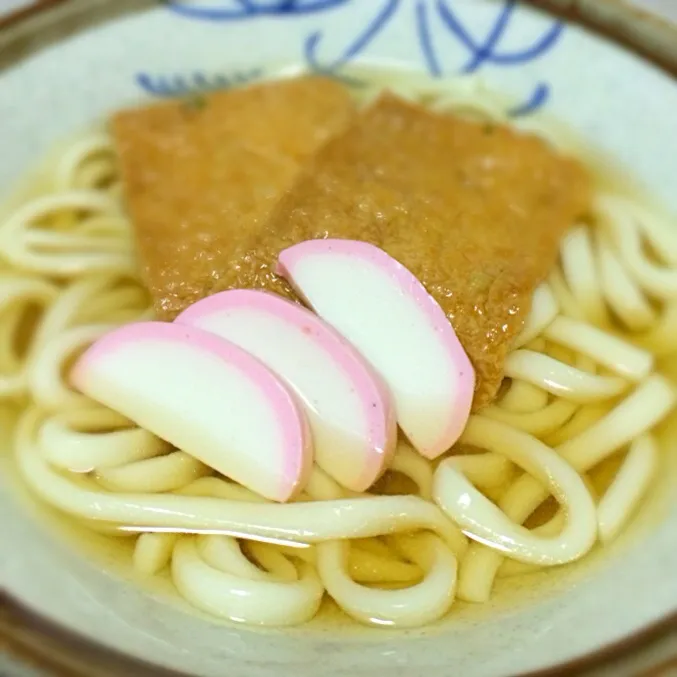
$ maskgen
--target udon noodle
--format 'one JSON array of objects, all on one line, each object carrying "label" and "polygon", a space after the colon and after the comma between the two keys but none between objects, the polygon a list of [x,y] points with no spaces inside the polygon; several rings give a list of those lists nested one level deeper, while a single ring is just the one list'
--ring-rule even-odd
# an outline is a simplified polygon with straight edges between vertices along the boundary
[{"label": "udon noodle", "polygon": [[[251,625],[293,625],[312,619],[326,593],[349,615],[360,622],[408,627],[430,623],[448,612],[456,598],[481,603],[489,598],[496,578],[572,561],[616,537],[636,511],[662,461],[652,431],[675,405],[675,389],[655,368],[655,359],[673,351],[677,327],[677,229],[650,207],[623,193],[599,189],[588,222],[574,223],[561,243],[559,264],[534,295],[531,313],[507,360],[500,398],[471,418],[458,445],[440,461],[427,461],[401,439],[389,471],[369,493],[356,495],[344,489],[317,467],[300,499],[288,504],[275,504],[218,475],[207,466],[72,390],[67,379],[69,366],[92,341],[116,325],[152,317],[148,296],[137,275],[130,224],[124,210],[114,148],[108,134],[98,130],[77,138],[55,155],[0,224],[0,399],[25,407],[15,436],[20,476],[40,499],[103,533],[132,533],[136,539],[132,566],[150,577],[168,566],[179,594],[202,611]],[[507,124],[506,105],[470,79],[434,86],[405,79],[388,83],[401,95],[429,105]],[[598,496],[589,473],[617,452],[624,456],[613,482]],[[559,506],[535,527],[526,520],[552,495]],[[555,146],[563,141],[543,127]]]}]

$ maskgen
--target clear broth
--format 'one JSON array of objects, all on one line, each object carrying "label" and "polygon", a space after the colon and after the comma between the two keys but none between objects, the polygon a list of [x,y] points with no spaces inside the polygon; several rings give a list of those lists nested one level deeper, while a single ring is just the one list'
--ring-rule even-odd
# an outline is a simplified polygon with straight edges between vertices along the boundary
[{"label": "clear broth", "polygon": [[[641,547],[643,539],[659,524],[674,505],[674,487],[677,480],[677,411],[655,430],[662,456],[662,466],[638,512],[616,540],[608,546],[597,546],[582,559],[571,564],[514,576],[497,578],[490,601],[482,605],[455,601],[450,613],[437,623],[415,630],[384,630],[410,635],[431,634],[458,624],[499,617],[551,596],[563,594],[578,582],[600,574],[601,570],[631,547]],[[16,418],[19,410],[2,405],[0,413],[0,472],[19,505],[42,525],[46,537],[55,541],[59,546],[81,552],[90,565],[106,575],[118,577],[157,599],[210,622],[232,626],[231,622],[205,614],[183,600],[174,587],[168,569],[150,577],[139,574],[132,565],[135,538],[131,536],[118,537],[95,532],[76,519],[57,511],[31,494],[19,475],[9,434],[11,420]],[[551,129],[556,129],[565,148],[587,165],[599,190],[612,190],[650,202],[647,190],[617,170],[615,163],[592,150],[564,126],[543,116],[538,116]],[[284,632],[371,633],[382,639],[384,631],[360,625],[344,614],[326,594],[320,612],[308,623],[298,628],[285,628]],[[597,488],[604,488],[612,479],[619,462],[618,456],[614,455],[595,470]],[[40,192],[41,182],[38,174],[34,180],[24,180],[9,205]],[[378,69],[351,69],[350,73],[372,81],[387,84],[389,76]],[[661,362],[658,369],[677,383],[677,355]],[[248,626],[248,630],[257,631],[255,627]]]}]

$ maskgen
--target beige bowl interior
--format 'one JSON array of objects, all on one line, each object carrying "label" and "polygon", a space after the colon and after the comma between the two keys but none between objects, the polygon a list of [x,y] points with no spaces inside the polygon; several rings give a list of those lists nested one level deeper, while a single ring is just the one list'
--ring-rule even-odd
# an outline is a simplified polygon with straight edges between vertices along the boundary
[{"label": "beige bowl interior", "polygon": [[[448,620],[424,631],[395,632],[339,626],[331,622],[309,628],[263,632],[217,623],[188,611],[163,583],[149,588],[129,581],[132,574],[119,564],[119,557],[98,547],[95,539],[85,548],[72,546],[78,537],[40,510],[15,486],[7,423],[2,429],[3,469],[0,481],[0,584],[15,598],[44,617],[88,639],[149,662],[200,675],[245,674],[254,677],[280,674],[315,675],[322,660],[324,674],[448,675],[450,671],[472,677],[512,674],[550,667],[593,652],[673,613],[677,607],[677,505],[673,484],[677,478],[677,425],[664,427],[668,471],[630,532],[607,552],[544,580],[541,574],[502,589],[494,602],[482,607],[461,604]],[[5,192],[56,141],[106,116],[112,109],[148,96],[138,84],[140,73],[156,84],[200,72],[208,75],[244,73],[269,63],[302,63],[309,35],[318,34],[316,57],[325,65],[341,59],[387,3],[337,3],[333,9],[284,17],[264,16],[238,21],[195,21],[150,3],[110,3],[73,0],[37,17],[12,26],[1,36],[0,107],[2,111],[0,185]],[[538,86],[548,87],[547,114],[563,122],[628,169],[662,203],[677,214],[674,178],[677,174],[677,85],[666,75],[634,55],[579,27],[567,24],[551,49],[511,66],[483,61],[477,71],[489,86],[500,88],[520,102],[528,101]],[[365,61],[423,70],[429,63],[422,53],[413,4],[401,1],[358,57]],[[553,28],[553,17],[522,6],[516,10],[496,50],[523,51]],[[436,17],[434,2],[424,2],[439,67],[450,76],[457,74],[473,55]],[[459,0],[453,5],[467,30],[479,40],[496,21],[501,4],[487,0]]]}]

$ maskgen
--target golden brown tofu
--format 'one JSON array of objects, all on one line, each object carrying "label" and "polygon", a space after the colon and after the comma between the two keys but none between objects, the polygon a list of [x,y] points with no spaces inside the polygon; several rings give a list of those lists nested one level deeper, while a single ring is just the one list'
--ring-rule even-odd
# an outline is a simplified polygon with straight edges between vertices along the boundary
[{"label": "golden brown tofu", "polygon": [[133,219],[142,269],[159,318],[170,319],[198,299],[228,287],[233,280],[226,269],[235,249],[249,246],[284,191],[291,186],[301,163],[327,139],[346,126],[354,113],[351,97],[342,86],[326,78],[306,77],[275,82],[117,113],[112,122],[113,131],[120,158],[127,204]]},{"label": "golden brown tofu", "polygon": [[386,94],[342,133],[324,145],[280,202],[248,251],[237,254],[226,273],[230,287],[264,287],[292,296],[287,284],[271,273],[277,254],[287,246],[309,239],[328,237],[364,240],[379,246],[414,273],[443,308],[477,371],[475,410],[494,399],[502,378],[505,357],[529,310],[532,293],[554,265],[561,236],[574,221],[585,214],[590,202],[590,178],[579,163],[559,155],[540,139],[500,126],[474,122],[447,115],[435,114]]}]

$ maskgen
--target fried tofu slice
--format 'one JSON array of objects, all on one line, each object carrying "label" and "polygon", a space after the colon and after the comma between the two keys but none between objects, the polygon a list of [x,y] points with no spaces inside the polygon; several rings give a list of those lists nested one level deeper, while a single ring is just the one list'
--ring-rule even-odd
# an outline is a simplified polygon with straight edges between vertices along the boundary
[{"label": "fried tofu slice", "polygon": [[475,411],[493,400],[502,381],[504,360],[530,309],[532,294],[555,264],[562,234],[589,210],[591,185],[587,171],[575,160],[560,155],[539,138],[499,125],[480,123],[449,115],[437,114],[387,94],[359,116],[348,129],[325,144],[275,208],[253,247],[232,260],[228,271],[230,287],[262,287],[293,296],[286,282],[271,274],[278,253],[286,247],[305,240],[328,237],[363,240],[379,246],[413,272],[442,307],[476,369]]},{"label": "fried tofu slice", "polygon": [[133,221],[143,276],[152,296],[157,317],[169,321],[190,304],[203,297],[229,287],[232,279],[227,268],[234,251],[251,246],[280,197],[292,185],[302,163],[333,135],[345,127],[355,113],[348,90],[330,79],[311,76],[267,83],[118,113],[112,120],[112,129],[120,160],[126,202]]}]

